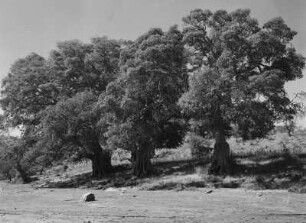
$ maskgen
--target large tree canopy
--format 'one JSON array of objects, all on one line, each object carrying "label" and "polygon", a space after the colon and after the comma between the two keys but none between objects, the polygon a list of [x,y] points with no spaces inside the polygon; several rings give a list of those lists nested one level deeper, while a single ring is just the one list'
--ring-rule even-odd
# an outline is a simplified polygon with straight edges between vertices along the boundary
[{"label": "large tree canopy", "polygon": [[[71,110],[71,106],[80,108],[85,105],[81,99],[91,97],[96,97],[105,90],[108,83],[116,79],[119,71],[120,41],[110,40],[105,37],[92,39],[91,43],[85,44],[77,40],[61,42],[57,44],[57,49],[52,51],[47,60],[36,54],[32,54],[22,59],[17,60],[12,66],[10,74],[3,81],[3,86],[1,104],[6,116],[9,118],[11,126],[22,126],[24,130],[22,137],[29,154],[40,156],[48,156],[53,153],[55,158],[59,151],[63,152],[62,148],[66,148],[66,155],[72,151],[67,148],[75,148],[74,153],[80,157],[92,159],[94,169],[93,176],[101,176],[110,170],[110,155],[107,151],[103,151],[99,143],[99,136],[94,127],[96,123],[92,119],[90,125],[86,125],[88,120],[93,111],[88,110],[94,107],[95,100],[88,100],[86,106],[87,110],[81,112],[80,110]],[[79,123],[82,127],[78,133],[71,130],[75,120],[85,119],[86,123]],[[54,128],[47,120],[57,120],[59,128]],[[73,120],[69,119],[65,119],[59,122],[60,118],[64,115],[76,116]],[[94,142],[94,146],[84,142],[85,137]],[[95,157],[87,151],[96,152]],[[63,134],[63,129],[71,134]],[[79,139],[72,141],[72,136]],[[86,135],[86,131],[92,133]]]},{"label": "large tree canopy", "polygon": [[66,157],[72,154],[80,159],[85,158],[92,160],[93,176],[102,177],[111,170],[110,156],[112,149],[121,148],[131,151],[135,176],[144,176],[152,171],[151,158],[156,149],[165,147],[174,148],[180,144],[185,132],[185,122],[183,118],[190,118],[190,125],[197,125],[198,131],[215,137],[213,160],[210,170],[214,173],[224,173],[228,171],[230,152],[226,137],[232,135],[235,129],[245,139],[263,137],[274,127],[274,123],[279,120],[291,120],[301,109],[300,104],[289,99],[284,87],[285,83],[302,77],[302,70],[305,65],[305,59],[297,53],[291,42],[297,33],[288,27],[282,18],[275,18],[260,26],[255,18],[251,18],[249,10],[238,10],[231,12],[220,10],[214,12],[196,9],[183,19],[184,24],[182,32],[175,25],[165,32],[158,28],[151,29],[134,41],[117,41],[102,37],[93,38],[88,44],[77,40],[59,42],[47,59],[33,53],[15,62],[2,84],[0,103],[10,126],[23,126],[25,130],[19,143],[12,151],[18,155],[18,167],[23,174],[22,163],[50,163],[59,156]]},{"label": "large tree canopy", "polygon": [[120,42],[114,40],[110,40],[105,37],[99,38],[97,37],[92,39],[90,44],[85,44],[77,40],[65,41],[57,44],[57,49],[52,51],[48,61],[50,71],[54,76],[54,82],[56,82],[58,86],[62,96],[71,97],[77,93],[87,90],[93,91],[94,93],[98,94],[105,90],[107,84],[115,79],[118,75],[119,69],[118,65],[120,53]]},{"label": "large tree canopy", "polygon": [[32,53],[24,58],[17,60],[12,66],[10,72],[7,77],[3,79],[1,93],[2,97],[0,102],[2,107],[12,126],[25,125],[34,125],[39,122],[40,112],[48,106],[56,103],[57,95],[56,87],[52,83],[52,78],[49,74],[46,67],[46,62],[44,58],[34,53]]},{"label": "large tree canopy", "polygon": [[272,127],[275,121],[282,118],[283,114],[295,113],[284,87],[285,82],[302,77],[302,70],[304,66],[304,58],[296,52],[291,43],[296,32],[291,30],[280,17],[271,20],[260,27],[256,19],[252,18],[249,10],[239,10],[229,13],[223,10],[214,12],[197,9],[184,18],[183,41],[192,53],[189,62],[193,72],[189,79],[189,91],[184,94],[180,100],[182,111],[195,119],[203,120],[215,136],[216,141],[211,171],[217,173],[227,172],[229,153],[229,148],[224,135],[229,134],[232,125],[237,125],[244,138],[265,136]]},{"label": "large tree canopy", "polygon": [[103,149],[100,142],[100,133],[97,127],[97,122],[99,117],[94,107],[98,97],[91,92],[82,92],[77,94],[73,97],[65,100],[59,101],[56,105],[49,108],[45,111],[45,115],[42,124],[42,140],[46,145],[50,145],[57,150],[59,146],[63,151],[61,153],[65,156],[73,156],[77,159],[82,159],[86,158],[92,160],[92,175],[95,177],[101,177],[110,172],[111,170],[111,161],[110,153],[105,148]]},{"label": "large tree canopy", "polygon": [[47,108],[44,113],[45,117],[42,126],[45,137],[44,140],[56,148],[63,147],[67,149],[64,153],[72,153],[79,158],[86,158],[92,160],[92,175],[95,177],[101,177],[111,171],[111,155],[109,151],[101,147],[100,141],[101,135],[99,131],[96,127],[99,116],[94,110],[98,95],[104,92],[108,84],[117,78],[119,70],[120,43],[114,40],[110,40],[105,37],[101,38],[93,38],[91,44],[84,44],[76,40],[63,42],[58,44],[58,50],[52,52],[49,59],[49,63],[50,69],[54,76],[54,81],[59,87],[59,91],[62,99],[54,106]]},{"label": "large tree canopy", "polygon": [[101,123],[109,123],[105,135],[108,139],[108,145],[117,145],[121,142],[121,147],[131,150],[135,156],[135,162],[134,171],[137,176],[142,176],[148,174],[151,170],[151,166],[150,159],[155,148],[174,147],[178,145],[182,138],[183,132],[179,122],[180,112],[176,102],[186,87],[187,81],[184,62],[184,48],[181,41],[182,35],[176,27],[171,27],[168,32],[164,32],[160,29],[152,29],[123,50],[120,60],[122,74],[116,82],[108,86],[106,94],[101,97],[100,108],[105,114]]}]

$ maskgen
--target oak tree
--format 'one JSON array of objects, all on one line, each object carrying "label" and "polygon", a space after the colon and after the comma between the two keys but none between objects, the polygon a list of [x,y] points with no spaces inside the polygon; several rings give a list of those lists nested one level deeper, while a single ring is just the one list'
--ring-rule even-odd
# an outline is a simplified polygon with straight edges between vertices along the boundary
[{"label": "oak tree", "polygon": [[97,100],[97,96],[91,92],[82,92],[76,94],[74,97],[66,99],[60,101],[54,106],[49,107],[45,112],[44,118],[42,124],[42,141],[47,142],[48,144],[52,143],[55,148],[61,147],[63,152],[60,152],[66,156],[73,156],[77,159],[87,159],[91,160],[92,166],[92,177],[102,177],[112,171],[111,162],[111,157],[110,153],[107,149],[103,148],[100,139],[100,133],[98,128],[97,130],[97,123],[99,119],[99,116],[94,108],[95,104]]},{"label": "oak tree", "polygon": [[141,177],[150,174],[152,170],[151,159],[155,149],[166,147],[175,147],[180,143],[184,133],[180,121],[180,112],[177,101],[186,87],[187,81],[184,59],[184,47],[182,43],[182,34],[175,26],[164,32],[158,28],[152,29],[140,37],[133,43],[129,45],[122,51],[120,59],[121,71],[121,75],[117,81],[108,86],[106,94],[101,96],[100,104],[100,108],[104,114],[101,123],[106,123],[106,127],[102,124],[107,130],[105,134],[107,140],[107,144],[112,147],[120,147],[132,151],[134,162],[134,174]]},{"label": "oak tree", "polygon": [[202,120],[214,135],[215,141],[212,163],[210,173],[227,173],[229,169],[230,148],[225,136],[231,135],[231,126],[237,126],[245,138],[254,137],[264,137],[273,126],[275,121],[281,120],[284,114],[292,114],[296,112],[293,108],[284,87],[285,83],[302,77],[302,70],[305,64],[302,56],[298,54],[292,44],[293,38],[297,33],[289,28],[282,18],[275,18],[260,26],[256,20],[250,16],[250,10],[239,9],[232,12],[221,10],[214,12],[197,9],[192,11],[184,19],[183,41],[191,53],[189,60],[189,66],[192,73],[189,79],[189,90],[180,99],[181,110],[196,120]]}]

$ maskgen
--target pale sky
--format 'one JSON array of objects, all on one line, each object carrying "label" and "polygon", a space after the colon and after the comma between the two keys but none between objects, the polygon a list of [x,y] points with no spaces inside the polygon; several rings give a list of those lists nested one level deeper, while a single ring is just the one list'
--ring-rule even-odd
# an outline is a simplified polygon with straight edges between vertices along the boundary
[{"label": "pale sky", "polygon": [[[302,0],[182,0],[0,0],[0,79],[6,76],[12,63],[16,60],[34,52],[35,52],[47,58],[49,51],[55,48],[57,42],[66,40],[77,39],[88,42],[91,37],[107,35],[111,38],[133,40],[148,30],[153,27],[160,27],[166,29],[175,24],[181,25],[183,16],[187,15],[190,11],[196,8],[207,9],[214,11],[218,9],[224,9],[230,11],[240,8],[249,8],[253,17],[258,19],[261,24],[276,16],[281,16],[292,29],[299,33],[295,38],[294,45],[298,52],[306,56],[306,17],[306,1]],[[288,84],[287,89],[290,95],[302,90],[306,91],[306,73],[304,70],[305,78],[299,80]],[[297,124],[303,124],[306,128],[306,118]]]}]

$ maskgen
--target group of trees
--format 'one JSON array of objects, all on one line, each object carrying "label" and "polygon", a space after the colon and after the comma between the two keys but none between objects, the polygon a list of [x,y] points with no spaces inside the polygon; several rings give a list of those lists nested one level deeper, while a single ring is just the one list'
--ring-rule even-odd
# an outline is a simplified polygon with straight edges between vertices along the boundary
[{"label": "group of trees", "polygon": [[291,30],[281,18],[274,18],[260,27],[256,19],[252,18],[249,10],[238,10],[229,13],[223,10],[213,11],[196,9],[183,19],[183,31],[179,30],[175,25],[165,32],[158,28],[151,29],[134,41],[111,40],[107,38],[94,38],[86,44],[76,40],[60,42],[46,59],[34,53],[15,62],[2,84],[2,97],[0,101],[6,121],[12,127],[22,127],[23,133],[14,149],[23,152],[15,163],[22,172],[22,163],[25,159],[39,165],[51,165],[55,160],[73,157],[74,160],[89,159],[92,163],[92,176],[101,177],[112,171],[111,154],[114,149],[119,148],[131,151],[134,174],[141,177],[148,174],[153,170],[150,160],[156,148],[175,148],[180,144],[186,132],[197,127],[201,135],[209,135],[215,138],[215,144],[210,172],[215,174],[226,173],[229,167],[230,148],[225,138],[232,134],[234,126],[243,139],[248,139],[265,136],[274,126],[276,120],[291,120],[300,109],[301,105],[290,100],[284,88],[286,82],[302,77],[304,58],[296,52],[291,43],[296,32]]}]

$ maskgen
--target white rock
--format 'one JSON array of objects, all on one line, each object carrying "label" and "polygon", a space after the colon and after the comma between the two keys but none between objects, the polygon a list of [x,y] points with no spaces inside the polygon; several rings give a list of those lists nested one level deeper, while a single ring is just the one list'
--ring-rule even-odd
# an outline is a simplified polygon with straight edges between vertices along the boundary
[{"label": "white rock", "polygon": [[115,188],[110,187],[110,188],[105,189],[106,192],[117,192],[120,190]]}]

